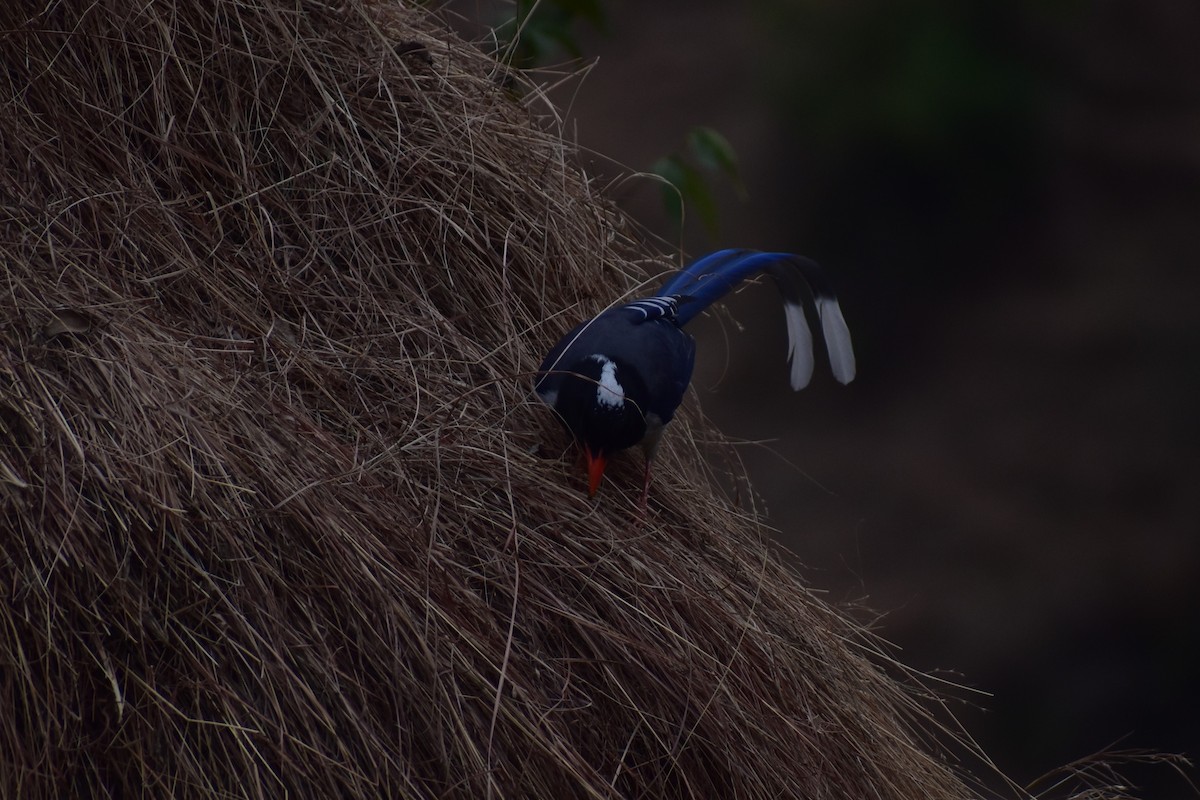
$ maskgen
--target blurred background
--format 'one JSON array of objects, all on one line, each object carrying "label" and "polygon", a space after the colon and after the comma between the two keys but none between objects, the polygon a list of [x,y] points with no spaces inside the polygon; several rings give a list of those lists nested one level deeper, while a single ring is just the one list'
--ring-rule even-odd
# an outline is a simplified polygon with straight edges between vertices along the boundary
[{"label": "blurred background", "polygon": [[[1021,783],[1106,746],[1200,755],[1200,622],[1200,87],[1200,4],[1192,0],[1063,0],[1059,2],[754,0],[600,0],[601,23],[575,19],[569,33],[589,70],[552,91],[594,174],[614,179],[609,192],[644,225],[692,255],[727,245],[805,253],[823,263],[838,285],[859,356],[859,379],[842,388],[820,367],[815,385],[798,395],[787,390],[784,323],[772,288],[743,292],[728,304],[732,317],[718,314],[694,323],[700,354],[695,382],[707,415],[735,439],[781,539],[796,553],[809,583],[839,602],[862,603],[882,615],[877,628],[903,662],[979,691],[949,689],[955,714],[1002,771]],[[706,229],[692,212],[680,231],[664,211],[659,186],[651,179],[614,180],[677,151],[697,124],[723,133],[739,160],[740,184],[717,176],[712,185],[718,229]],[[1197,796],[1170,768],[1127,769],[1146,798]],[[487,4],[465,0],[453,8],[467,20],[489,20]]]}]

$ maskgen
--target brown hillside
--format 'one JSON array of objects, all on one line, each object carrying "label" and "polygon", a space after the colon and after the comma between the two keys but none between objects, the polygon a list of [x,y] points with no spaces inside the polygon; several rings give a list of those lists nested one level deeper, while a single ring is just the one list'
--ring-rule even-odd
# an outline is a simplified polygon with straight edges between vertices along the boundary
[{"label": "brown hillside", "polygon": [[7,595],[0,616],[0,794],[6,797],[961,797],[968,793],[916,731],[927,725],[909,692],[873,665],[867,636],[807,591],[771,550],[759,525],[716,493],[696,439],[712,438],[690,413],[669,436],[647,520],[636,521],[633,457],[595,505],[583,495],[563,433],[529,397],[530,373],[556,334],[643,274],[620,217],[596,193],[553,128],[537,120],[538,94],[519,100],[494,61],[443,31],[422,12],[371,3],[101,2],[9,2],[0,11],[0,255],[4,268],[0,329],[0,583]]}]

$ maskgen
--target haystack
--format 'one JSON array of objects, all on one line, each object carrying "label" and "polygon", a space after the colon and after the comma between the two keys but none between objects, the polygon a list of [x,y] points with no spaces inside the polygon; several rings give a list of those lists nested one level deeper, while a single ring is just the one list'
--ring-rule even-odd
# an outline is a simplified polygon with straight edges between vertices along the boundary
[{"label": "haystack", "polygon": [[0,587],[0,795],[7,797],[522,797],[961,798],[969,792],[931,749],[920,704],[874,662],[866,635],[800,585],[753,518],[715,490],[700,441],[713,440],[692,409],[667,438],[649,512],[638,518],[635,456],[593,503],[583,494],[567,437],[528,391],[538,358],[565,328],[668,263],[649,259],[573,159],[534,92],[515,93],[500,66],[417,9],[363,0],[336,5],[278,0],[11,2],[0,5],[0,255],[3,265],[0,338]]}]

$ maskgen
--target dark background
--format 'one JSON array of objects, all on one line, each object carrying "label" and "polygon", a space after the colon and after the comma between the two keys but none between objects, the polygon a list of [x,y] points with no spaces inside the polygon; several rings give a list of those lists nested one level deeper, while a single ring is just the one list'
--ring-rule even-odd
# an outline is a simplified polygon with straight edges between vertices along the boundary
[{"label": "dark background", "polygon": [[[1200,574],[1200,314],[1200,3],[1193,1],[1029,2],[726,0],[611,1],[604,32],[579,27],[580,47],[592,69],[554,92],[580,145],[597,153],[590,170],[615,178],[677,149],[692,125],[710,125],[726,135],[739,155],[747,200],[719,181],[720,230],[714,237],[692,221],[674,234],[651,179],[622,180],[609,191],[644,224],[695,254],[724,245],[795,251],[822,261],[839,285],[859,356],[859,379],[840,388],[822,367],[814,386],[797,396],[787,389],[783,317],[770,287],[742,293],[729,305],[744,331],[719,315],[695,323],[701,354],[695,382],[706,410],[724,432],[748,443],[740,449],[774,524],[816,588],[883,613],[878,628],[904,662],[978,690],[950,690],[959,719],[1001,769],[1019,782],[1110,745],[1200,755],[1200,629],[1196,621]],[[1170,769],[1128,769],[1145,798],[1196,796]]]}]

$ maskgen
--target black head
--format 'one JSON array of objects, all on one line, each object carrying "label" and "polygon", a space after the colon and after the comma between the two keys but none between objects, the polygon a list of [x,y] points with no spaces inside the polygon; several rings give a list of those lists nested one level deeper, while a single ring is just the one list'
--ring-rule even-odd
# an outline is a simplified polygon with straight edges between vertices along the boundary
[{"label": "black head", "polygon": [[646,432],[646,420],[642,409],[646,398],[646,387],[639,374],[627,365],[595,353],[561,369],[564,373],[553,406],[565,425],[580,443],[596,454],[609,454],[641,442]]},{"label": "black head", "polygon": [[647,428],[644,410],[647,398],[647,387],[637,371],[625,363],[594,353],[568,365],[562,363],[556,368],[561,378],[552,397],[542,391],[542,397],[555,409],[563,423],[583,447],[588,461],[591,492],[597,488],[609,454],[638,443],[646,436]]}]

